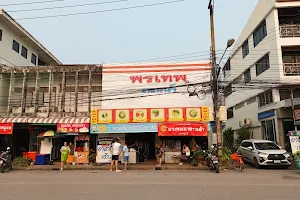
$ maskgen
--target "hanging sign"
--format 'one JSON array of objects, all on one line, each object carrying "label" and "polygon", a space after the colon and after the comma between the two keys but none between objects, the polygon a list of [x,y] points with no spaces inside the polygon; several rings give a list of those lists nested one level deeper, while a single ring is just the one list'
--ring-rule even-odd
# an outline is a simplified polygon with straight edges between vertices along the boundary
[{"label": "hanging sign", "polygon": [[206,124],[198,123],[163,123],[158,125],[158,136],[207,136],[208,134],[207,126]]},{"label": "hanging sign", "polygon": [[13,132],[13,123],[0,123],[0,136],[1,134],[6,135],[4,134],[11,135]]},{"label": "hanging sign", "polygon": [[57,132],[60,133],[88,133],[89,131],[89,124],[87,123],[72,124],[64,123],[58,123],[57,126]]}]

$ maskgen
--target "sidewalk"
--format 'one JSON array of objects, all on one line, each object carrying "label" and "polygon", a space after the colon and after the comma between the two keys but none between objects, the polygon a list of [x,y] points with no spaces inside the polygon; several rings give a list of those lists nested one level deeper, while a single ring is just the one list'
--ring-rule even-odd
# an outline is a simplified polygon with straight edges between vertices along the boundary
[{"label": "sidewalk", "polygon": [[[105,164],[103,165],[67,165],[67,168],[64,170],[107,170],[111,169],[109,164]],[[184,165],[172,164],[163,164],[162,166],[162,170],[207,170],[207,167],[193,167],[192,165],[188,164]],[[60,170],[60,163],[55,163],[52,165],[35,165],[22,168],[15,167],[14,169],[19,170]],[[155,170],[155,165],[151,164],[147,164],[143,163],[144,164],[131,164],[128,170]],[[124,169],[124,165],[120,165],[119,169],[123,170]]]}]

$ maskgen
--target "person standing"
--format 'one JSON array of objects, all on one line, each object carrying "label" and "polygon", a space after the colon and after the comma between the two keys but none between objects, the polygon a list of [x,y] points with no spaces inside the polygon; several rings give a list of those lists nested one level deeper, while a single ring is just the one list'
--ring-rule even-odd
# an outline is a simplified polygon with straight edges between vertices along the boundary
[{"label": "person standing", "polygon": [[112,153],[112,158],[110,171],[114,170],[113,169],[113,166],[115,163],[116,167],[116,172],[120,172],[121,170],[118,169],[118,165],[119,157],[120,154],[122,149],[122,145],[119,142],[119,138],[116,138],[115,142],[111,144],[110,148]]},{"label": "person standing", "polygon": [[156,152],[157,166],[160,167],[161,167],[162,161],[163,151],[162,144],[157,144],[156,147]]},{"label": "person standing", "polygon": [[60,150],[61,154],[61,172],[65,167],[66,169],[66,162],[68,159],[68,155],[69,155],[71,150],[70,149],[70,148],[67,143],[68,142],[64,142],[64,144],[61,148]]},{"label": "person standing", "polygon": [[123,157],[124,161],[125,170],[127,170],[129,159],[129,150],[127,145],[127,141],[125,141],[125,144],[123,148],[123,153],[124,159]]}]

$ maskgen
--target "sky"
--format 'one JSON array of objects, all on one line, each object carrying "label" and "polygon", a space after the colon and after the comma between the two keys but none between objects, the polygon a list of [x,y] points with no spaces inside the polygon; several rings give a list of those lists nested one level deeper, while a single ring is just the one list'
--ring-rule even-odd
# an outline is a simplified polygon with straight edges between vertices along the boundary
[{"label": "sky", "polygon": [[[34,2],[47,0],[1,0],[0,5],[3,8],[60,60],[63,64],[86,64],[152,62],[171,62],[209,60],[210,39],[209,12],[207,8],[209,0],[186,0],[162,5],[141,7],[133,9],[121,10],[115,9],[168,2],[173,0],[124,0],[117,2],[119,0],[58,0],[54,2],[13,6],[4,6],[8,4]],[[229,38],[237,38],[248,20],[258,0],[215,0],[215,16],[216,50],[224,49]],[[77,13],[84,13],[104,10],[114,10],[109,12],[99,12],[92,14],[77,15],[60,17],[36,18],[42,16],[53,16]],[[63,8],[59,9],[37,10],[32,9],[72,6],[80,4],[94,4],[95,5]],[[113,3],[99,4],[103,2],[113,2]],[[19,11],[26,9],[30,11]]]}]

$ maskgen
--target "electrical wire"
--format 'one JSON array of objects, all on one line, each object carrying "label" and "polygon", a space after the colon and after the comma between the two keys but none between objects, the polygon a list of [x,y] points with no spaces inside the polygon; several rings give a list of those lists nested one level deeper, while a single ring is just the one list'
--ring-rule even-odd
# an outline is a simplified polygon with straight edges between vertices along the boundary
[{"label": "electrical wire", "polygon": [[44,10],[61,9],[68,8],[81,7],[97,5],[110,4],[115,3],[126,2],[130,0],[115,0],[113,1],[108,1],[92,3],[82,4],[71,5],[61,6],[50,7],[40,8],[20,9],[22,10],[14,10],[6,11],[10,13],[19,12],[26,12],[39,11]]},{"label": "electrical wire", "polygon": [[38,1],[28,2],[18,3],[4,4],[0,5],[0,7],[3,7],[16,6],[30,5],[37,4],[43,4],[48,3],[59,2],[68,1],[66,0],[47,0],[43,1]]},{"label": "electrical wire", "polygon": [[183,2],[187,0],[172,0],[174,1],[169,1],[157,3],[147,4],[140,5],[127,7],[117,8],[102,10],[85,12],[73,13],[66,14],[50,15],[42,16],[28,17],[18,18],[15,20],[28,20],[37,19],[52,18],[63,17],[74,16],[91,14],[100,13],[110,12],[117,11],[134,9],[141,8],[157,6],[170,4]]}]

